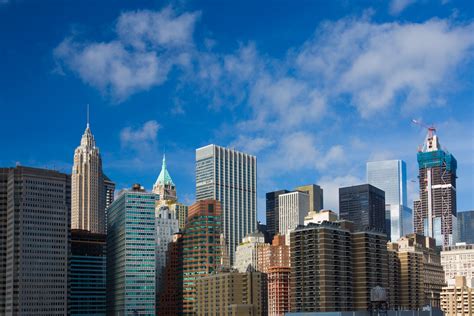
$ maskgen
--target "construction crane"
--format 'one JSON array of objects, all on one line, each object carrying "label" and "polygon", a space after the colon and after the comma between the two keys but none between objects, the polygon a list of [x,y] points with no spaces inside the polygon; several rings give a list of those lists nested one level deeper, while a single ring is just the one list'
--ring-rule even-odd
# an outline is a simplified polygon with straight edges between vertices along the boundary
[{"label": "construction crane", "polygon": [[431,125],[429,126],[420,121],[421,120],[412,119],[412,123],[413,123],[427,129],[428,131],[428,137],[430,137],[430,138],[434,135],[436,131],[436,127],[433,125]]}]

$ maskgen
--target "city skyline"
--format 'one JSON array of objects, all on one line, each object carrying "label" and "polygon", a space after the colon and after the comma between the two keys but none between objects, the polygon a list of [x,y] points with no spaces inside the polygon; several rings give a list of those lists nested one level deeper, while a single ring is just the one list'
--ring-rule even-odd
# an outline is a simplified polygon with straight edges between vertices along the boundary
[{"label": "city skyline", "polygon": [[[110,5],[109,13],[99,4],[100,18],[89,16],[72,4],[66,7],[49,4],[40,9],[36,4],[7,1],[0,4],[1,33],[9,50],[2,54],[5,71],[1,74],[0,103],[4,116],[16,119],[3,120],[0,129],[4,151],[0,162],[5,168],[18,163],[25,166],[48,167],[69,173],[72,168],[72,154],[86,122],[86,104],[91,103],[91,123],[96,141],[101,150],[104,173],[117,184],[117,192],[138,181],[150,190],[160,170],[162,153],[166,151],[168,165],[183,202],[190,205],[194,200],[194,149],[213,143],[258,156],[258,220],[265,218],[265,193],[308,183],[317,183],[324,189],[325,207],[337,211],[337,188],[365,183],[365,162],[397,158],[407,162],[408,207],[418,195],[416,152],[427,131],[410,123],[414,117],[436,125],[443,144],[458,159],[457,211],[473,209],[474,199],[470,185],[474,182],[474,144],[458,140],[472,135],[473,112],[472,107],[472,53],[474,42],[467,35],[473,28],[471,3],[426,4],[415,3],[396,13],[388,4],[358,3],[350,8],[338,1],[321,7],[321,3],[307,4],[294,8],[284,4],[273,4],[269,17],[259,15],[263,7],[245,4],[213,7],[203,2],[185,5],[158,6],[147,1],[134,5]],[[163,23],[173,21],[183,24],[183,36],[170,43],[157,39],[167,51],[157,59],[171,63],[175,70],[147,82],[139,82],[130,77],[118,82],[106,75],[103,82],[82,67],[81,52],[94,48],[103,54],[116,42],[132,57],[142,53],[133,39],[122,37],[120,29],[141,13],[148,24],[153,16]],[[420,66],[419,78],[435,78],[424,86],[413,78],[402,77],[402,84],[394,88],[386,77],[387,69],[378,64],[367,77],[356,71],[368,54],[390,58],[377,41],[380,36],[396,40],[409,32],[420,42],[426,34],[431,34],[435,51],[440,51],[441,57],[407,41],[395,41],[393,48],[408,46],[410,52],[400,51],[400,56],[387,67]],[[201,75],[212,75],[192,72],[195,78],[190,78],[184,55],[180,61],[170,60],[168,55],[177,51],[189,54],[190,63],[198,68],[205,60],[223,73],[215,80],[202,80]],[[349,48],[362,41],[366,46],[351,56],[329,38],[336,35],[346,38]],[[347,83],[349,91],[330,91],[321,84],[308,78],[317,73],[329,84]],[[47,35],[29,38],[36,45],[25,51],[22,34],[30,32],[33,25]],[[343,58],[350,57],[347,65],[339,65],[339,60],[325,60],[324,49],[337,51]],[[42,24],[42,18],[59,10],[64,11],[62,18]],[[364,86],[370,79],[382,77],[382,83],[371,89]],[[329,75],[313,63],[322,59],[333,73]],[[235,12],[227,22],[223,22],[224,12]],[[26,19],[34,19],[29,26],[19,24]],[[261,73],[256,74],[246,67],[250,64]],[[419,57],[427,62],[426,69],[417,61]],[[267,23],[273,19],[282,21],[281,25]],[[304,72],[298,62],[304,62],[308,72]],[[315,44],[323,48],[320,53],[314,51]],[[442,48],[444,41],[450,41],[449,48]],[[152,40],[142,33],[141,41]],[[122,61],[126,70],[134,67]],[[232,32],[234,22],[241,27]],[[220,95],[219,90],[228,91],[229,95]],[[301,117],[301,111],[313,114]],[[22,124],[29,126],[26,132],[21,128]],[[320,99],[307,91],[319,93]],[[369,94],[374,100],[363,99]],[[281,33],[281,39],[271,33]],[[236,83],[224,85],[219,81]],[[278,98],[271,98],[278,91]]]}]

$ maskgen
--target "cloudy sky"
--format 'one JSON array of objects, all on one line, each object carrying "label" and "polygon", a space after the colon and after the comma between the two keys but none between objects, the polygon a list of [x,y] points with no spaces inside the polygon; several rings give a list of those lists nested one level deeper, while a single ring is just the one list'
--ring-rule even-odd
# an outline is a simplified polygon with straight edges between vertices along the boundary
[{"label": "cloudy sky", "polygon": [[320,184],[325,192],[325,207],[338,210],[338,187],[365,183],[365,165],[368,160],[401,159],[407,161],[410,201],[418,196],[416,150],[424,139],[427,130],[410,122],[414,118],[436,126],[441,144],[458,159],[458,210],[474,209],[474,1],[423,1],[407,0],[385,1],[173,1],[56,1],[0,0],[0,123],[1,166],[26,165],[53,168],[70,173],[74,149],[78,145],[86,123],[86,104],[90,104],[92,130],[102,154],[104,171],[121,189],[137,182],[150,189],[160,171],[162,154],[166,152],[169,170],[177,186],[180,199],[189,204],[194,200],[194,153],[196,148],[213,143],[255,154],[258,160],[258,218],[264,221],[264,192],[310,183]]}]

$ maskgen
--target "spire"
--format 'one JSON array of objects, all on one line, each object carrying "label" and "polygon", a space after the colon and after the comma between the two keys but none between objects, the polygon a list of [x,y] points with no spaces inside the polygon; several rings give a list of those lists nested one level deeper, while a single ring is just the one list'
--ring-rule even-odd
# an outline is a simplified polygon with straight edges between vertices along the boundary
[{"label": "spire", "polygon": [[89,104],[87,104],[87,123],[86,128],[89,128],[90,127],[89,120]]},{"label": "spire", "polygon": [[174,186],[174,184],[170,175],[167,169],[166,162],[166,158],[164,153],[162,163],[162,168],[160,173],[155,183],[154,187],[161,185],[161,186],[168,185]]}]

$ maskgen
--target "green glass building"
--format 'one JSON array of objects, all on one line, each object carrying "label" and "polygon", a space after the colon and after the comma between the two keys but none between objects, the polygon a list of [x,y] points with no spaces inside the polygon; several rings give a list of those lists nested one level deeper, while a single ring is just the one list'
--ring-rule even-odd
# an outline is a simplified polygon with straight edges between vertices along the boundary
[{"label": "green glass building", "polygon": [[136,184],[132,189],[122,191],[119,196],[108,209],[107,264],[107,312],[111,315],[155,315],[156,298],[155,279],[155,229],[155,200],[159,199],[156,194],[145,191],[140,185]]}]

